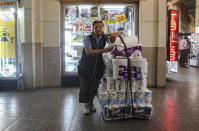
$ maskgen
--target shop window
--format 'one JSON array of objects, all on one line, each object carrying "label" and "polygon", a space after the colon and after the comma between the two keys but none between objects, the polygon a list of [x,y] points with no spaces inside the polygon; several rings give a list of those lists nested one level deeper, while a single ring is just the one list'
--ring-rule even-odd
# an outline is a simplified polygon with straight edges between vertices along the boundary
[{"label": "shop window", "polygon": [[69,5],[65,7],[65,48],[64,52],[65,56],[64,55],[65,60],[64,69],[65,73],[70,74],[76,74],[77,72],[77,68],[78,62],[81,57],[83,46],[83,42],[84,38],[92,32],[92,22],[97,19],[101,19],[104,23],[105,25],[104,29],[106,34],[107,33],[108,33],[120,31],[122,35],[128,36],[135,35],[135,31],[134,24],[135,26],[134,10],[135,8],[133,4],[113,5],[103,4],[99,4],[101,5]]}]

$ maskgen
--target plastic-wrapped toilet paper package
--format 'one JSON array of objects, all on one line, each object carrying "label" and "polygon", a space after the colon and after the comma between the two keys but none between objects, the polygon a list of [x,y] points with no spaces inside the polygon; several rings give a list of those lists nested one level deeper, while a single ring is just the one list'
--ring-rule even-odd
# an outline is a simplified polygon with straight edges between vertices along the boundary
[{"label": "plastic-wrapped toilet paper package", "polygon": [[134,92],[127,92],[127,97],[126,104],[131,105],[133,104],[134,96]]},{"label": "plastic-wrapped toilet paper package", "polygon": [[151,104],[152,98],[152,91],[148,90],[150,89],[145,89],[144,92],[144,101],[145,105]]},{"label": "plastic-wrapped toilet paper package", "polygon": [[112,76],[113,72],[112,63],[107,65],[106,66],[106,67],[104,75],[107,76]]},{"label": "plastic-wrapped toilet paper package", "polygon": [[[146,79],[145,78],[147,77],[148,71],[148,63],[146,59],[144,58],[140,59],[136,59],[130,58],[131,65],[132,77],[133,78],[136,80]],[[141,75],[138,73],[141,73],[142,77],[143,78],[139,79],[139,75]]]},{"label": "plastic-wrapped toilet paper package", "polygon": [[[141,45],[135,45],[133,46],[132,46],[128,48],[127,47],[128,57],[131,58],[143,58],[142,47]],[[113,52],[115,54],[116,58],[125,58],[125,50],[123,46],[121,45],[117,45]]]},{"label": "plastic-wrapped toilet paper package", "polygon": [[141,80],[133,80],[132,83],[133,83],[132,86],[132,90],[138,90],[145,91],[143,90],[147,89],[147,80],[145,79]]},{"label": "plastic-wrapped toilet paper package", "polygon": [[116,88],[115,88],[117,92],[119,91],[123,91],[124,93],[125,89],[126,85],[125,86],[125,81],[123,80],[116,80]]},{"label": "plastic-wrapped toilet paper package", "polygon": [[[143,54],[142,56],[142,45],[140,44],[138,44],[138,40],[136,36],[128,36],[130,37],[125,37],[123,38],[125,43],[126,43],[127,50],[129,55],[128,56],[128,57],[137,58],[142,58]],[[117,37],[115,43],[113,44],[117,46],[116,47],[114,51],[113,51],[117,59],[118,58],[125,58],[125,53],[124,46],[120,39],[120,38]]]},{"label": "plastic-wrapped toilet paper package", "polygon": [[104,53],[103,56],[104,63],[106,66],[105,72],[105,76],[112,76],[113,71],[112,66],[112,60],[113,56],[109,53]]},{"label": "plastic-wrapped toilet paper package", "polygon": [[105,76],[107,77],[103,77],[103,85],[106,90],[107,88],[107,91],[114,91],[115,85],[115,80],[111,77]]},{"label": "plastic-wrapped toilet paper package", "polygon": [[153,111],[153,107],[150,103],[149,105],[136,108],[132,107],[132,105],[109,105],[104,107],[103,110],[103,114],[105,119],[108,120],[113,120],[123,118],[127,118],[131,117],[145,119],[149,119],[152,115]]},{"label": "plastic-wrapped toilet paper package", "polygon": [[102,107],[102,108],[107,105],[109,104],[108,93],[106,92],[100,92],[98,95],[98,99],[100,104]]},{"label": "plastic-wrapped toilet paper package", "polygon": [[146,119],[150,119],[152,115],[153,111],[153,107],[150,103],[149,105],[142,107],[134,109],[134,116],[135,118],[139,118],[144,119],[142,118]]},{"label": "plastic-wrapped toilet paper package", "polygon": [[118,119],[122,118],[126,118],[133,117],[133,109],[131,105],[126,105],[128,106],[122,105],[113,105],[109,106],[105,106],[103,110],[104,113],[103,114],[105,119],[108,120]]},{"label": "plastic-wrapped toilet paper package", "polygon": [[108,92],[109,105],[113,105],[117,104],[117,96],[116,92]]},{"label": "plastic-wrapped toilet paper package", "polygon": [[138,40],[137,36],[127,36],[129,37],[125,37],[125,44],[127,45],[138,44]]},{"label": "plastic-wrapped toilet paper package", "polygon": [[[131,65],[131,69],[132,79],[139,80],[141,80],[147,77],[148,69],[148,65],[147,60],[143,58],[141,59],[136,59],[130,58]],[[113,69],[113,79],[118,80],[118,79],[121,80],[127,80],[128,78],[128,72],[127,59],[112,59]]]},{"label": "plastic-wrapped toilet paper package", "polygon": [[125,103],[125,92],[123,92],[119,91],[121,92],[116,92],[117,98],[117,103],[120,105],[124,105]]},{"label": "plastic-wrapped toilet paper package", "polygon": [[105,119],[108,120],[119,119],[119,118],[124,116],[124,112],[123,114],[124,110],[124,106],[118,105],[112,105],[110,106],[105,106],[103,110],[104,113],[103,114]]},{"label": "plastic-wrapped toilet paper package", "polygon": [[[122,37],[127,47],[127,48],[138,45],[138,40],[137,36],[128,36],[126,37]],[[121,38],[117,37],[116,38],[114,45],[122,45],[123,47],[123,44],[120,39]]]},{"label": "plastic-wrapped toilet paper package", "polygon": [[135,108],[143,107],[144,105],[144,93],[141,91],[135,91],[134,93],[134,97],[133,101],[134,99],[133,103]]}]

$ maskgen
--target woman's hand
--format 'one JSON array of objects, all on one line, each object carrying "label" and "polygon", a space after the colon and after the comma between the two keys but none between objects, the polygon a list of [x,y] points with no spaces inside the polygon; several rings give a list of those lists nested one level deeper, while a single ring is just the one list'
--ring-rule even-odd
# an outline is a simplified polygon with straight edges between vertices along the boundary
[{"label": "woman's hand", "polygon": [[116,38],[119,34],[121,32],[115,32],[110,34],[112,35],[109,37],[110,42],[113,43],[115,42]]},{"label": "woman's hand", "polygon": [[110,36],[115,37],[117,36],[121,33],[119,32],[114,32],[110,34],[112,35]]},{"label": "woman's hand", "polygon": [[110,47],[104,49],[104,53],[105,53],[109,52],[113,50],[114,46]]}]

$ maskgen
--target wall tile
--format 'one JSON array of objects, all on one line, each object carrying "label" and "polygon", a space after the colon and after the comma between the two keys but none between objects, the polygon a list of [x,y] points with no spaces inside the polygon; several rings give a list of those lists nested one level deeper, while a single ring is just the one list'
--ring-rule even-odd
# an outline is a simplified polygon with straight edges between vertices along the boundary
[{"label": "wall tile", "polygon": [[55,21],[57,22],[43,22],[43,38],[44,46],[47,47],[59,47],[60,45],[60,25],[59,21]]},{"label": "wall tile", "polygon": [[58,47],[44,47],[43,50],[43,73],[44,79],[43,77],[44,84],[43,82],[45,88],[46,87],[60,87],[61,85],[61,58],[60,53],[61,55],[60,48]]},{"label": "wall tile", "polygon": [[154,8],[154,0],[147,0],[145,1],[140,1],[140,5],[141,13],[140,12],[141,21],[154,21],[154,10],[153,12]]},{"label": "wall tile", "polygon": [[167,9],[166,4],[167,4],[166,0],[159,0],[159,11],[158,9],[159,15],[159,21],[166,21],[167,17]]},{"label": "wall tile", "polygon": [[157,39],[157,35],[156,37],[157,33],[156,35],[157,31],[156,32],[157,28],[157,22],[142,22],[140,26],[141,26],[140,34],[141,36],[139,40],[140,44],[141,44],[145,47],[155,47],[157,46],[156,43],[155,39]]},{"label": "wall tile", "polygon": [[24,8],[27,9],[32,9],[32,0],[26,0],[22,1],[24,2]]},{"label": "wall tile", "polygon": [[24,80],[25,88],[28,89],[34,88],[33,87],[33,66],[32,51],[32,44],[22,44],[22,46],[24,61],[23,60],[24,64],[23,62],[24,67],[23,65],[24,69],[23,69],[24,71]]},{"label": "wall tile", "polygon": [[166,45],[161,45],[164,44],[166,43],[166,36],[167,36],[166,32],[167,34],[166,30],[167,26],[166,28],[166,21],[159,21],[158,28],[159,26],[158,31],[158,47],[166,47]]},{"label": "wall tile", "polygon": [[25,22],[25,43],[32,43],[32,10],[24,10]]},{"label": "wall tile", "polygon": [[165,87],[166,83],[166,74],[167,62],[166,64],[167,51],[166,47],[160,47],[158,48],[157,49],[158,54],[157,59],[157,72],[156,70],[157,74],[157,81],[156,79],[157,83],[156,86],[159,87]]},{"label": "wall tile", "polygon": [[42,27],[43,22],[37,21],[35,22],[36,26],[35,24],[36,28],[35,26],[35,42],[38,43],[42,43],[42,33],[43,27],[42,29],[43,25]]},{"label": "wall tile", "polygon": [[157,47],[143,47],[143,52],[144,58],[146,58],[148,62],[148,70],[147,85],[150,86],[155,86],[156,84],[156,72],[157,74],[156,70],[157,66],[156,68],[157,64]]},{"label": "wall tile", "polygon": [[60,18],[60,5],[59,1],[51,0],[44,0],[43,9],[43,14],[44,12],[43,17],[44,21],[58,21]]},{"label": "wall tile", "polygon": [[42,88],[43,86],[43,48],[41,44],[42,43],[36,43],[35,46],[35,56],[36,70],[36,87],[38,88]]}]

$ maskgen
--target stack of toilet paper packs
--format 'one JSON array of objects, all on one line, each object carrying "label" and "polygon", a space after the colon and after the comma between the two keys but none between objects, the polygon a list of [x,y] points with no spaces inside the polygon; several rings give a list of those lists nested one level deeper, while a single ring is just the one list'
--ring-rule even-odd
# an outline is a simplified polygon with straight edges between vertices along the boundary
[{"label": "stack of toilet paper packs", "polygon": [[153,111],[153,107],[151,103],[152,97],[152,92],[147,87],[147,80],[148,64],[146,59],[142,57],[142,46],[138,44],[131,44],[127,42],[128,57],[130,61],[131,80],[128,79],[128,61],[125,55],[124,46],[117,43],[117,48],[113,51],[115,52],[103,54],[105,65],[106,63],[106,69],[105,74],[99,88],[98,93],[98,100],[102,108],[103,115],[105,120],[112,120],[124,118],[132,118],[130,117],[148,119],[151,117]]}]

